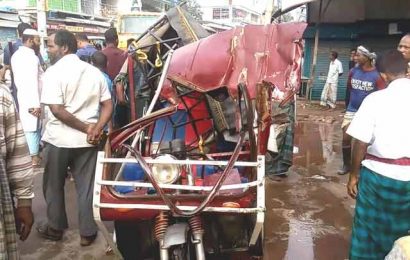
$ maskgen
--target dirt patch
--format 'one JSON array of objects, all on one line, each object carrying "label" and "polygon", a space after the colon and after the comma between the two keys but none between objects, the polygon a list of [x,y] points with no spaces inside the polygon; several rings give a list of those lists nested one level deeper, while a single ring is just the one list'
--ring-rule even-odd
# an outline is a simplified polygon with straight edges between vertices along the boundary
[{"label": "dirt patch", "polygon": [[304,99],[297,99],[297,121],[305,121],[319,123],[336,124],[339,123],[340,125],[343,119],[344,109],[344,104],[338,103],[335,109],[327,110],[323,110],[318,101],[307,101]]}]

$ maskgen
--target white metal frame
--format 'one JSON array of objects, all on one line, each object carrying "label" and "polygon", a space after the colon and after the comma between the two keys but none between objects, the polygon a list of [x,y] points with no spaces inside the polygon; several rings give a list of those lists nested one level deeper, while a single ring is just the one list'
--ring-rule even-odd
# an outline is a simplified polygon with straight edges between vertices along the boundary
[{"label": "white metal frame", "polygon": [[[110,163],[115,164],[134,163],[138,163],[137,159],[129,158],[105,158],[105,152],[98,152],[94,186],[93,207],[94,218],[97,224],[108,243],[113,249],[115,254],[121,258],[121,256],[104,224],[101,219],[100,212],[101,208],[141,209],[149,209],[163,211],[171,210],[167,205],[135,204],[127,204],[101,203],[101,190],[102,186],[124,186],[141,187],[148,188],[154,186],[150,183],[146,183],[131,181],[111,181],[103,180],[102,177],[104,164]],[[265,212],[265,157],[261,155],[257,157],[257,162],[252,162],[236,161],[234,166],[256,167],[257,171],[257,180],[248,183],[228,185],[222,185],[220,190],[226,190],[243,189],[244,192],[251,187],[256,187],[257,193],[256,207],[250,208],[205,207],[204,212],[234,213],[243,214],[256,214],[256,223],[250,241],[250,245],[255,245],[259,236],[263,236],[263,227]],[[147,163],[152,164],[162,164],[193,165],[211,165],[226,166],[228,161],[177,160],[167,159],[159,159],[145,158]],[[184,190],[209,191],[213,188],[210,186],[197,186],[170,184],[159,184],[160,187],[165,189]],[[179,209],[191,211],[197,208],[194,206],[178,206]]]}]

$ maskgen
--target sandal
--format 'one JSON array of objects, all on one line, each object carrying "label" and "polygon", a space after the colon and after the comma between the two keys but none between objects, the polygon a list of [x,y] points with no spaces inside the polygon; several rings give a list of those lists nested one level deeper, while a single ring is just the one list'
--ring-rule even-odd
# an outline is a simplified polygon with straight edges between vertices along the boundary
[{"label": "sandal", "polygon": [[63,235],[63,231],[57,230],[52,228],[47,224],[43,224],[45,225],[40,225],[36,227],[36,229],[40,236],[46,239],[54,241],[58,241],[62,239]]},{"label": "sandal", "polygon": [[97,236],[97,233],[93,234],[95,235],[85,236],[81,236],[80,243],[81,246],[85,247],[91,245],[95,240]]}]

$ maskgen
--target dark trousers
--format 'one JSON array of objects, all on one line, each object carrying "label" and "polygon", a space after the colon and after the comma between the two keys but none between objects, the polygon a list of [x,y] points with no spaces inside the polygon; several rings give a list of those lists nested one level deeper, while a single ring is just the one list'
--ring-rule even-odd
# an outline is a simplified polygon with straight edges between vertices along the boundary
[{"label": "dark trousers", "polygon": [[59,148],[46,142],[44,149],[45,169],[43,179],[43,191],[47,206],[47,210],[48,224],[53,228],[59,230],[63,230],[68,228],[68,224],[65,206],[65,194],[64,189],[67,172],[67,168],[70,167],[75,183],[77,195],[78,214],[80,234],[83,236],[89,236],[95,234],[98,230],[95,222],[93,218],[93,209],[92,204],[94,179],[97,154],[98,151],[96,147],[76,148]]}]

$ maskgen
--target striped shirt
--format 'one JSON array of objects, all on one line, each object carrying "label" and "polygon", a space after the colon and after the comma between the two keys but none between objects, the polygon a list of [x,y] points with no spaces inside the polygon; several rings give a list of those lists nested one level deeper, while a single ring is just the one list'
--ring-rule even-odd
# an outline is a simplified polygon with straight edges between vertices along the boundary
[{"label": "striped shirt", "polygon": [[34,174],[25,137],[23,131],[21,123],[19,119],[11,93],[5,85],[0,84],[0,178],[0,217],[2,218],[0,221],[0,259],[18,259],[17,244],[17,236],[14,217],[13,196],[18,200],[18,206],[29,206],[33,197],[33,180]]}]

